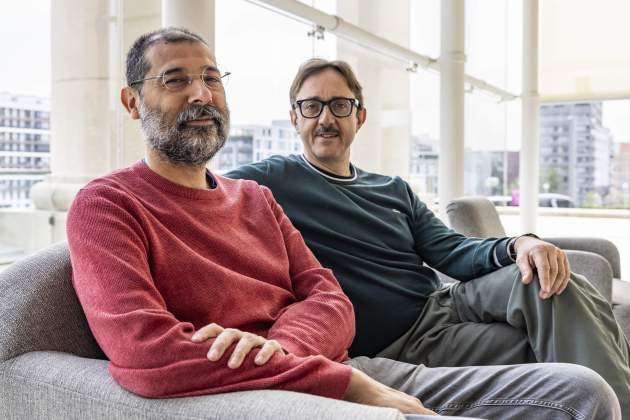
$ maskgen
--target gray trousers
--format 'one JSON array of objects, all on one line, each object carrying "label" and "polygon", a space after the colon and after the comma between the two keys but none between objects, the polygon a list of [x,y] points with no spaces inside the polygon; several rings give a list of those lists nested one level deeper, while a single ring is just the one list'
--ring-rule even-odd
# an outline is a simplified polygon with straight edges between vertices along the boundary
[{"label": "gray trousers", "polygon": [[[450,367],[432,368],[381,358],[356,357],[346,362],[379,382],[420,399],[424,406],[442,415],[471,417],[492,420],[524,420],[621,420],[619,404],[611,387],[593,370],[575,364],[545,363],[493,366]],[[425,420],[424,416],[412,417]]]},{"label": "gray trousers", "polygon": [[[511,265],[474,280],[438,290],[431,296],[421,316],[410,330],[377,356],[429,367],[499,365],[538,362],[557,362],[578,364],[590,368],[603,377],[614,390],[620,402],[625,419],[630,420],[630,346],[615,319],[609,304],[582,276],[572,274],[571,282],[562,295],[544,301],[537,296],[540,289],[537,277],[529,286],[521,283],[518,267]],[[537,382],[535,375],[544,375],[545,370],[575,370],[567,365],[530,365],[523,368],[533,377],[519,376],[525,385]],[[475,368],[487,372],[497,369],[510,377],[512,371],[506,366]],[[493,391],[492,383],[485,382],[489,392]],[[552,377],[545,376],[551,385]],[[519,395],[523,399],[531,398],[526,395]]]}]

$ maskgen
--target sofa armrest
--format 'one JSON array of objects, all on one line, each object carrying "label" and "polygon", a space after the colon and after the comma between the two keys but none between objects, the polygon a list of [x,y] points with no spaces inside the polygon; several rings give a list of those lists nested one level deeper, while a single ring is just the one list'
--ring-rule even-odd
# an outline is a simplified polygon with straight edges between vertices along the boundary
[{"label": "sofa armrest", "polygon": [[612,269],[613,277],[616,278],[621,278],[620,267],[620,255],[618,250],[614,243],[606,239],[600,238],[557,237],[550,238],[543,238],[543,240],[551,243],[564,250],[569,250],[588,251],[600,255],[608,261]]},{"label": "sofa armrest", "polygon": [[570,266],[572,272],[585,276],[589,281],[605,298],[608,302],[612,302],[612,282],[613,276],[611,267],[607,260],[601,256],[592,252],[567,250],[566,251]]},{"label": "sofa armrest", "polygon": [[71,282],[72,269],[67,244],[63,242],[53,245],[12,264],[0,273],[0,362],[30,351],[58,351],[76,354],[84,357],[105,359],[105,356],[91,334],[88,324]]},{"label": "sofa armrest", "polygon": [[397,410],[363,405],[306,394],[286,391],[252,391],[169,399],[148,399],[129,393],[115,383],[107,369],[108,361],[84,358],[64,353],[47,351],[26,353],[0,364],[0,418],[103,419],[163,419],[192,420],[229,418],[270,420],[285,419],[327,419],[404,420],[404,416]]}]

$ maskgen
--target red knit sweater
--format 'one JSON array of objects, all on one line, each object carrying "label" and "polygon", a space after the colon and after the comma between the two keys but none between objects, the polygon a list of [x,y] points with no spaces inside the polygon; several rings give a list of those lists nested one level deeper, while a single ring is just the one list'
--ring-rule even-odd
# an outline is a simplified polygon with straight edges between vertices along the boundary
[{"label": "red knit sweater", "polygon": [[[73,283],[95,338],[110,360],[109,369],[115,380],[129,391],[148,397],[176,397],[255,389],[283,389],[337,398],[342,397],[349,383],[351,368],[342,364],[354,334],[354,318],[352,306],[330,271],[322,268],[267,189],[251,181],[233,180],[215,176],[218,186],[211,190],[192,189],[170,182],[141,162],[91,182],[78,194],[69,212],[67,227],[73,271]],[[206,356],[213,340],[194,344],[190,339],[195,330],[212,322],[278,340],[289,354],[275,355],[266,365],[258,366],[253,361],[258,349],[251,352],[239,369],[231,369],[226,366],[234,344],[217,363],[209,361]]]}]

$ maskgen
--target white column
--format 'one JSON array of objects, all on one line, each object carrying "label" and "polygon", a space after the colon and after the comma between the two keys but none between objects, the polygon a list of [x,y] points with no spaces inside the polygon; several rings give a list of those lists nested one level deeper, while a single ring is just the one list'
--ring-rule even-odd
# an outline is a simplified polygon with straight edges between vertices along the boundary
[{"label": "white column", "polygon": [[162,0],[162,27],[172,26],[177,27],[182,27],[198,34],[204,38],[210,47],[211,51],[214,51],[214,44],[215,32],[214,28],[215,10],[215,0]]},{"label": "white column", "polygon": [[108,0],[95,0],[88,2],[77,0],[55,0],[51,5],[51,54],[52,62],[51,137],[51,174],[47,181],[35,185],[30,193],[37,209],[66,211],[79,188],[92,178],[103,175],[114,168],[113,148],[115,132],[115,110],[119,104],[112,102],[111,84],[118,81],[116,77],[112,80],[110,48],[117,38],[116,23]]},{"label": "white column", "polygon": [[[161,2],[157,0],[136,0],[122,2],[123,11],[119,18],[122,31],[120,42],[119,80],[114,92],[118,94],[122,86],[126,85],[125,70],[125,63],[126,55],[135,40],[143,34],[157,30],[161,25]],[[120,103],[117,109],[116,159],[117,167],[125,167],[130,165],[143,157],[145,153],[145,141],[142,135],[139,120],[132,120],[126,111]]]},{"label": "white column", "polygon": [[522,109],[522,142],[520,154],[519,193],[522,232],[535,232],[537,227],[538,192],[539,176],[539,106],[538,83],[538,0],[523,0],[523,20]]},{"label": "white column", "polygon": [[452,200],[463,195],[464,191],[464,139],[465,109],[464,92],[465,48],[465,9],[464,0],[442,0],[441,7],[441,35],[440,76],[440,136],[438,181],[439,213],[440,217],[444,222],[448,222],[446,215],[446,205]]},{"label": "white column", "polygon": [[[367,121],[357,136],[352,147],[352,162],[363,169],[388,175],[407,176],[409,171],[409,142],[411,130],[410,107],[410,76],[405,72],[404,64],[363,48],[354,44],[338,39],[338,58],[351,64],[362,86],[367,110]],[[401,45],[409,47],[409,0],[398,0],[386,2],[372,1],[345,0],[337,2],[337,14],[345,20]]]}]

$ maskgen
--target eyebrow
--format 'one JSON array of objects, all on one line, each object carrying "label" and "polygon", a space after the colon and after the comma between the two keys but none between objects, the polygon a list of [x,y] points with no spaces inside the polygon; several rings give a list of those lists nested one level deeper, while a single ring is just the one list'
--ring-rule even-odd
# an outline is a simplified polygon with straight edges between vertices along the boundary
[{"label": "eyebrow", "polygon": [[[179,72],[187,72],[187,69],[180,67],[176,67],[167,70],[160,74],[165,75],[166,75]],[[202,68],[202,72],[206,71],[207,70],[216,71],[217,73],[221,73],[217,67],[213,66],[205,66]]]},{"label": "eyebrow", "polygon": [[318,96],[311,96],[313,97],[309,97],[301,99],[296,99],[296,103],[298,101],[314,100],[318,100],[324,102],[331,101],[337,99],[355,99],[357,98],[353,98],[344,96],[336,96],[330,97],[327,101]]}]

